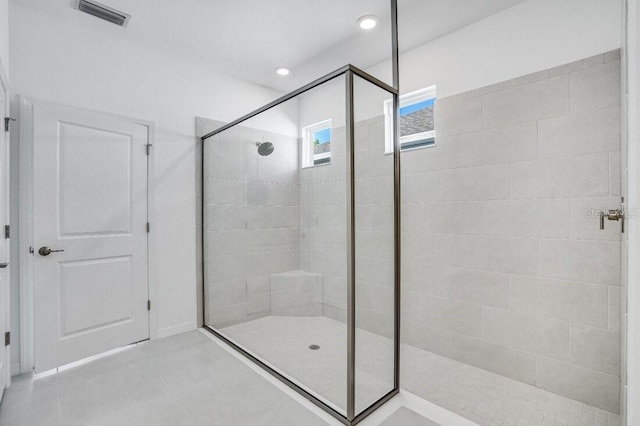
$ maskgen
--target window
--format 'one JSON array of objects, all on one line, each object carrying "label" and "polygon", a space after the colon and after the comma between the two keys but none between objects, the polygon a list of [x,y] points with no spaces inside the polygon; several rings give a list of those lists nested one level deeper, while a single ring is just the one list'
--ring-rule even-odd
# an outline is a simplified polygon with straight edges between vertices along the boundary
[{"label": "window", "polygon": [[310,167],[330,163],[331,155],[331,133],[332,123],[330,119],[302,128],[302,161],[303,167]]},{"label": "window", "polygon": [[[431,146],[435,145],[434,109],[436,100],[436,86],[430,87],[400,96],[400,120],[399,124],[400,130],[400,146],[402,150]],[[385,141],[385,151],[389,153],[393,152],[393,147],[392,126],[394,114],[393,113],[393,101],[390,99],[384,102],[385,118],[385,128],[386,132]]]}]

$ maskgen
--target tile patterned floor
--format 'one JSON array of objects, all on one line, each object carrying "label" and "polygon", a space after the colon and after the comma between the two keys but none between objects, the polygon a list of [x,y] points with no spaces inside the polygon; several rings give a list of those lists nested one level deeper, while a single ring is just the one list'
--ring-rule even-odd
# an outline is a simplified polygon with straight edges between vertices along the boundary
[{"label": "tile patterned floor", "polygon": [[[169,425],[294,426],[327,426],[325,422],[200,332],[191,332],[168,338],[139,344],[114,354],[35,379],[27,375],[14,378],[0,405],[0,425],[22,426],[59,425]],[[486,371],[409,346],[402,345],[402,387],[408,391],[484,426],[621,426],[619,416]],[[368,363],[361,359],[363,377],[373,375],[371,369],[389,358],[377,336],[359,333],[359,348],[381,349]],[[422,420],[402,410],[390,423],[399,426],[418,424]],[[326,338],[334,327],[345,327],[340,323],[332,324],[320,316],[314,331]],[[307,335],[281,334],[291,340],[288,349],[303,347],[307,352]],[[290,356],[289,362],[306,363],[305,367],[325,365],[321,362],[309,364],[308,358]],[[278,326],[278,316],[272,321],[263,321],[271,327]],[[370,377],[369,383],[374,390],[380,384]],[[306,377],[318,380],[321,374]],[[308,332],[309,323],[300,330]],[[260,322],[252,325],[259,331]],[[326,351],[331,343],[323,342]],[[257,343],[270,341],[264,338]]]},{"label": "tile patterned floor", "polygon": [[121,352],[49,375],[35,379],[27,375],[15,378],[0,404],[0,425],[22,426],[77,425],[134,425],[173,426],[186,425],[247,426],[251,425],[314,426],[326,426],[325,422],[270,383],[199,331],[195,331],[160,340],[138,344]]},{"label": "tile patterned floor", "polygon": [[[308,317],[271,316],[223,328],[222,332],[236,342],[310,390],[344,414],[346,408],[347,356],[347,338],[345,324],[322,316]],[[393,345],[391,340],[363,330],[358,330],[356,336],[356,412],[363,410],[393,389]],[[311,344],[321,346],[317,351],[308,349]]]},{"label": "tile patterned floor", "polygon": [[[418,396],[484,426],[621,426],[620,416],[490,372],[407,345],[401,345],[401,387]],[[279,368],[339,406],[343,406],[346,363],[346,329],[344,324],[325,317],[267,317],[222,329],[226,334],[266,360],[274,362]],[[388,366],[392,363],[391,340],[362,330],[357,334],[359,355],[357,363],[360,371],[356,397],[368,401],[388,387],[390,382]],[[310,356],[307,346],[315,341],[322,341],[321,350]]]}]

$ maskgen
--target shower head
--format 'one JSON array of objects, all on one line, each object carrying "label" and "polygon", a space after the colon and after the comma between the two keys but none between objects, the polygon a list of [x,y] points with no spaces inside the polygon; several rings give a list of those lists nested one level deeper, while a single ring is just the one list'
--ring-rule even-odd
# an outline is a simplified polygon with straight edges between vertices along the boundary
[{"label": "shower head", "polygon": [[258,147],[258,151],[259,155],[263,156],[267,156],[274,152],[274,145],[270,142],[256,142],[256,146]]}]

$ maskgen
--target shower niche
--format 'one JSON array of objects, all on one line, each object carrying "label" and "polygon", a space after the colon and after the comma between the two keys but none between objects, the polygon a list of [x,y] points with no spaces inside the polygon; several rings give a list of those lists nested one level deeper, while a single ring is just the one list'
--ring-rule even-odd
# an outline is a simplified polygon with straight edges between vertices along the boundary
[{"label": "shower niche", "polygon": [[242,118],[203,136],[203,216],[204,327],[344,423],[355,424],[398,392],[399,314],[399,251],[399,156],[396,145],[394,120],[385,119],[382,106],[387,99],[397,101],[397,89],[349,64]]}]

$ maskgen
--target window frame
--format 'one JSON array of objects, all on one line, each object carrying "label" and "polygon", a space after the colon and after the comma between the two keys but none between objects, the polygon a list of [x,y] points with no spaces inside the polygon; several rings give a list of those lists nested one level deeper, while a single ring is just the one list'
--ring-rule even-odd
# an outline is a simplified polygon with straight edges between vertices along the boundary
[{"label": "window frame", "polygon": [[[328,119],[303,127],[301,130],[302,147],[301,152],[302,168],[314,167],[331,164],[331,151],[322,154],[318,154],[319,158],[314,154],[314,146],[313,135],[317,132],[322,130],[329,129],[330,133],[330,142],[332,142],[333,132],[332,119]],[[327,158],[330,160],[319,164],[315,164],[316,159],[324,159]]]},{"label": "window frame", "polygon": [[[431,131],[417,133],[400,137],[400,151],[426,148],[435,146],[435,129]],[[400,96],[400,108],[433,99],[437,103],[436,88],[436,84],[428,87],[411,92]],[[392,124],[395,116],[393,109],[393,99],[386,99],[384,103],[385,131],[385,153],[389,154],[393,152],[393,128]],[[433,143],[415,146],[411,146],[412,143],[433,137]]]}]

